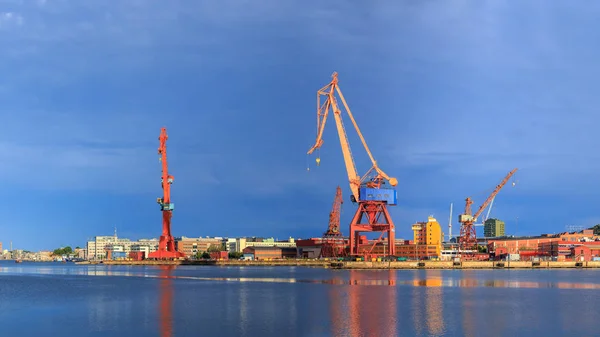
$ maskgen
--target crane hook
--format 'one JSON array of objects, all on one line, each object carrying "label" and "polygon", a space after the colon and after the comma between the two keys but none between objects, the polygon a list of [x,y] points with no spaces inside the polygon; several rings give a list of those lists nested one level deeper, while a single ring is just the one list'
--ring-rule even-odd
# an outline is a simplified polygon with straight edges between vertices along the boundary
[{"label": "crane hook", "polygon": [[317,157],[316,160],[317,166],[321,165],[320,164],[320,157]]}]

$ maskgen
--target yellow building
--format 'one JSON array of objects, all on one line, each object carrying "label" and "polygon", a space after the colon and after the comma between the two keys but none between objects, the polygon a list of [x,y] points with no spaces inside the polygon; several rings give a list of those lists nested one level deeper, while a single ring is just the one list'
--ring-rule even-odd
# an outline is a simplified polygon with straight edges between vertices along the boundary
[{"label": "yellow building", "polygon": [[418,222],[412,226],[414,234],[414,243],[420,245],[436,246],[436,255],[439,257],[441,253],[441,250],[443,238],[443,234],[441,230],[441,226],[433,216],[429,216],[427,222]]}]

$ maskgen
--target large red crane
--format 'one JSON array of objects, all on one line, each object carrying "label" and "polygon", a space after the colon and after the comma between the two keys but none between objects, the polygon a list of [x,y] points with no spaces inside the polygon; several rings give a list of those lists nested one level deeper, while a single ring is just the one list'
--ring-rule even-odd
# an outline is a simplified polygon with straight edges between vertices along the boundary
[{"label": "large red crane", "polygon": [[327,230],[323,235],[322,240],[321,257],[327,257],[325,258],[345,256],[345,243],[340,230],[340,225],[341,207],[343,202],[342,193],[340,186],[337,186],[336,193],[329,217],[329,225]]},{"label": "large red crane", "polygon": [[167,153],[166,148],[166,142],[168,138],[166,128],[162,127],[159,139],[159,144],[158,153],[160,156],[158,161],[162,161],[162,171],[161,184],[163,191],[163,198],[157,198],[157,202],[161,207],[163,221],[162,222],[162,234],[159,241],[158,250],[149,254],[148,258],[161,259],[170,259],[184,257],[185,255],[175,249],[175,241],[171,233],[171,221],[174,205],[171,201],[170,196],[171,192],[170,188],[173,181],[174,177],[168,173]]},{"label": "large red crane", "polygon": [[461,224],[460,236],[458,239],[461,256],[466,254],[475,247],[477,243],[476,234],[474,223],[484,210],[495,197],[503,187],[516,172],[519,169],[515,168],[506,175],[502,181],[498,184],[493,192],[489,196],[474,215],[471,215],[471,206],[473,202],[469,196],[466,199],[465,213],[459,215],[459,221]]},{"label": "large red crane", "polygon": [[[334,72],[330,83],[319,90],[317,94],[317,135],[315,143],[308,153],[309,155],[322,146],[324,142],[322,138],[329,111],[333,112],[350,186],[351,194],[350,198],[352,202],[358,203],[358,207],[350,225],[350,254],[366,256],[371,255],[382,255],[371,253],[377,243],[382,241],[383,235],[387,233],[388,255],[395,255],[395,227],[387,208],[388,205],[397,205],[397,193],[394,188],[397,184],[397,179],[389,176],[380,169],[369,148],[339,87],[337,73]],[[342,113],[336,99],[336,92],[339,97],[373,165],[361,178],[358,174],[342,119]],[[361,244],[364,245],[360,238],[360,232],[381,232],[380,237],[369,250],[360,249]],[[325,96],[325,101],[321,105],[321,96]],[[392,188],[386,187],[386,181]],[[321,158],[317,158],[318,165]]]}]

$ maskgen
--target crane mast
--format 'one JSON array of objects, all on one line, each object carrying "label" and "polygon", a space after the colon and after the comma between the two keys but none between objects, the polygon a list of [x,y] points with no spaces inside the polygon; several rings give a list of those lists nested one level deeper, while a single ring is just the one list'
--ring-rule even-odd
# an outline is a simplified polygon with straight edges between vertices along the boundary
[{"label": "crane mast", "polygon": [[167,158],[166,143],[168,136],[165,128],[163,126],[159,138],[159,146],[158,148],[159,160],[162,164],[162,169],[161,184],[163,191],[163,197],[157,198],[157,202],[160,206],[162,213],[162,234],[159,241],[158,251],[149,254],[148,258],[165,259],[184,257],[183,252],[178,252],[175,248],[175,241],[171,233],[171,223],[172,213],[174,209],[174,205],[171,201],[170,195],[171,193],[171,184],[173,183],[174,177],[169,174]]},{"label": "crane mast", "polygon": [[328,230],[323,234],[326,236],[341,236],[340,226],[341,206],[343,202],[342,196],[342,192],[340,186],[337,186],[336,193],[330,214],[329,219],[329,223]]},{"label": "crane mast", "polygon": [[[358,208],[350,225],[350,251],[352,255],[372,255],[373,245],[369,251],[358,252],[362,243],[358,233],[363,232],[382,232],[379,242],[385,232],[387,234],[389,248],[387,252],[390,256],[395,254],[394,232],[395,228],[387,209],[387,205],[395,205],[397,201],[397,191],[393,188],[385,188],[386,182],[394,188],[397,184],[397,179],[389,176],[378,166],[339,87],[337,72],[334,72],[330,83],[317,91],[317,134],[315,144],[308,150],[307,155],[311,154],[323,145],[323,134],[330,109],[333,113],[341,147],[351,192],[350,198],[352,202],[358,202]],[[342,112],[336,98],[337,93],[346,112],[352,123],[372,164],[371,168],[362,177],[358,174],[342,118]],[[320,165],[320,158],[317,156],[316,163]],[[324,102],[320,103],[323,96],[325,98]],[[363,218],[368,221],[363,222]]]},{"label": "crane mast", "polygon": [[340,230],[340,225],[341,207],[343,203],[341,187],[337,185],[336,193],[329,217],[329,223],[327,231],[323,233],[321,249],[321,257],[338,257],[346,255],[345,252],[345,243]]},{"label": "crane mast", "polygon": [[477,242],[476,237],[476,232],[474,223],[485,209],[514,174],[519,169],[515,168],[506,175],[502,181],[498,184],[494,190],[480,207],[474,215],[472,215],[471,206],[473,203],[472,199],[468,196],[466,199],[465,209],[464,213],[459,215],[459,221],[461,224],[461,231],[459,239],[459,246],[461,251],[464,252],[471,249],[476,246]]}]

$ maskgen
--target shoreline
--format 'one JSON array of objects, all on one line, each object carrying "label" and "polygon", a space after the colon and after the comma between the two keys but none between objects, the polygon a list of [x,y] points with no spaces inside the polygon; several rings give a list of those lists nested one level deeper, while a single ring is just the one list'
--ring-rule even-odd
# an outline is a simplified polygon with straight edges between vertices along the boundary
[{"label": "shoreline", "polygon": [[308,267],[317,267],[329,269],[355,269],[368,270],[401,269],[457,270],[484,269],[590,269],[600,268],[600,261],[583,261],[579,262],[571,261],[466,261],[459,262],[447,261],[398,261],[382,262],[348,261],[304,260],[258,261],[229,261],[225,260],[217,261],[191,261],[187,260],[173,261],[158,261],[144,260],[142,261],[94,261],[74,262],[78,265],[128,265],[133,266],[166,265],[222,266],[245,267],[261,266],[264,267],[291,266]]}]

